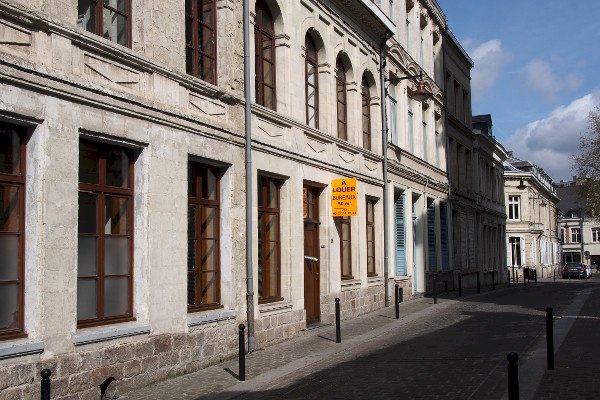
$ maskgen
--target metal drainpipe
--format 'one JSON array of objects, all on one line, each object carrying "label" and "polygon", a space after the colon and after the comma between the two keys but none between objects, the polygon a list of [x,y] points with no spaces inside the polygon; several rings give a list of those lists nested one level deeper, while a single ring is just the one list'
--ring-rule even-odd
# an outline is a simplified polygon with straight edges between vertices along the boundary
[{"label": "metal drainpipe", "polygon": [[[446,53],[444,44],[442,44],[442,75],[441,82],[443,86],[443,93],[444,101],[443,105],[444,115],[444,119],[445,151],[446,172],[448,184],[448,203],[446,215],[446,223],[448,246],[448,270],[454,272],[454,250],[453,246],[454,238],[452,212],[453,214],[452,193],[452,182],[450,172],[450,159],[449,136],[449,127],[447,101],[446,72],[445,68],[446,64]],[[445,41],[448,34],[448,31],[446,27],[442,40]],[[453,284],[454,282],[454,274],[453,276]]]},{"label": "metal drainpipe", "polygon": [[383,172],[383,226],[384,248],[384,295],[385,307],[389,307],[389,290],[388,286],[389,272],[389,258],[388,254],[389,244],[389,234],[388,229],[389,225],[388,198],[388,189],[387,168],[388,164],[387,151],[387,115],[386,111],[387,91],[385,87],[386,46],[390,36],[386,33],[385,39],[380,48],[380,70],[381,92],[382,131]]},{"label": "metal drainpipe", "polygon": [[582,208],[579,208],[580,224],[580,232],[581,252],[581,261],[583,264],[584,260],[584,237],[583,233],[584,211]]},{"label": "metal drainpipe", "polygon": [[254,303],[253,280],[253,226],[252,222],[253,210],[252,206],[253,200],[253,193],[252,180],[253,176],[252,161],[252,155],[251,114],[250,71],[250,22],[249,17],[250,13],[249,4],[249,0],[243,0],[243,7],[244,52],[244,88],[245,110],[245,166],[246,214],[246,255],[247,319],[248,351],[251,354],[255,349],[254,326]]}]

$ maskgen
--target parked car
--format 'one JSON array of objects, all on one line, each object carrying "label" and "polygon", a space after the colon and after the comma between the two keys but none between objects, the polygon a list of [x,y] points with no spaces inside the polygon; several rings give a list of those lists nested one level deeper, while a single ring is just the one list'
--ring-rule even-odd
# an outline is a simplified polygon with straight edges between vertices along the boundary
[{"label": "parked car", "polygon": [[584,264],[580,262],[569,262],[564,265],[562,275],[564,279],[576,277],[576,278],[587,279],[591,278],[591,269],[589,265]]}]

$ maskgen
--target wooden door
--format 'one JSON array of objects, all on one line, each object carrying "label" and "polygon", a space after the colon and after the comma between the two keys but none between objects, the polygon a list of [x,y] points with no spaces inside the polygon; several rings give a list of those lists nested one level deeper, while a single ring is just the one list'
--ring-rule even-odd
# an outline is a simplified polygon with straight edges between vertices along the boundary
[{"label": "wooden door", "polygon": [[320,322],[320,276],[319,226],[320,224],[318,217],[318,189],[304,186],[304,297],[306,316],[306,324],[309,325]]}]

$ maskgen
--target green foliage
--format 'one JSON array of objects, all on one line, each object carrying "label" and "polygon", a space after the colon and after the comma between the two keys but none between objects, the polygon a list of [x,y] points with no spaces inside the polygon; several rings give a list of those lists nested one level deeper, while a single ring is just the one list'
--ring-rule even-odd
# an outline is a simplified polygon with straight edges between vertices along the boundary
[{"label": "green foliage", "polygon": [[587,133],[580,138],[579,150],[579,154],[573,156],[574,169],[581,181],[578,185],[580,197],[585,205],[586,213],[591,216],[596,216],[600,215],[600,105],[589,115],[589,128]]}]

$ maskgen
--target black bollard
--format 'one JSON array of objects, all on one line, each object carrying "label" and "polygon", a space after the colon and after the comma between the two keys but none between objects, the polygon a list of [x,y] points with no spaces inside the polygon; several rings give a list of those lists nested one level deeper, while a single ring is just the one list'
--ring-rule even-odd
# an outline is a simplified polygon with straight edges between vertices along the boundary
[{"label": "black bollard", "polygon": [[433,290],[434,304],[437,304],[437,283],[436,281],[437,277],[435,273],[433,276],[432,274],[433,284]]},{"label": "black bollard", "polygon": [[508,365],[508,400],[518,400],[519,398],[518,368],[518,354],[512,352],[507,355]]},{"label": "black bollard", "polygon": [[245,381],[245,333],[244,335],[245,328],[245,324],[240,324],[239,327],[239,381]]},{"label": "black bollard", "polygon": [[555,282],[556,280],[556,270],[554,269],[553,274],[553,278]]},{"label": "black bollard", "polygon": [[336,343],[341,343],[341,338],[340,317],[340,300],[339,298],[335,298],[335,309],[336,329]]},{"label": "black bollard", "polygon": [[462,297],[462,275],[460,271],[458,274],[458,297]]},{"label": "black bollard", "polygon": [[554,354],[553,331],[553,308],[547,306],[546,311],[546,326],[547,348],[547,370],[554,370]]},{"label": "black bollard", "polygon": [[510,269],[507,268],[508,278],[508,287],[512,286],[511,285],[511,274]]},{"label": "black bollard", "polygon": [[399,285],[397,284],[395,284],[395,318],[398,319],[399,319]]},{"label": "black bollard", "polygon": [[50,400],[51,394],[51,384],[50,377],[52,373],[51,370],[47,369],[42,369],[41,374],[42,379],[41,380],[41,400]]},{"label": "black bollard", "polygon": [[398,299],[399,297],[399,303],[402,303],[403,301],[403,287],[400,287],[399,290]]},{"label": "black bollard", "polygon": [[492,290],[495,290],[495,271],[492,271]]},{"label": "black bollard", "polygon": [[477,292],[479,295],[480,291],[480,274],[478,270],[477,275]]},{"label": "black bollard", "polygon": [[537,285],[537,270],[534,270],[534,280],[536,287]]}]

